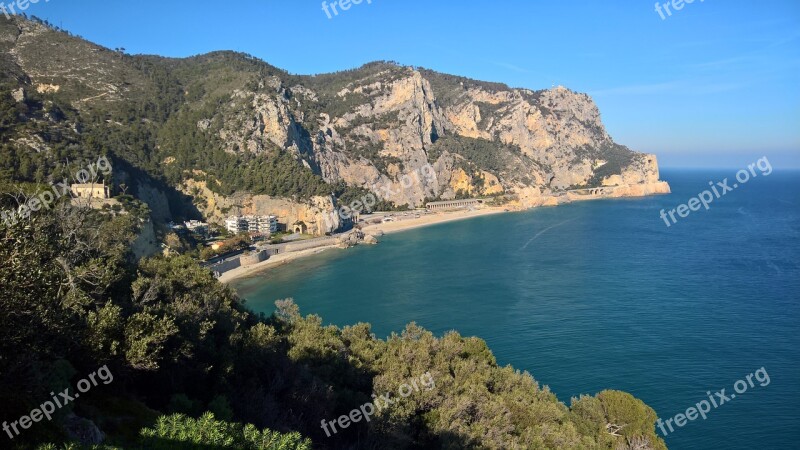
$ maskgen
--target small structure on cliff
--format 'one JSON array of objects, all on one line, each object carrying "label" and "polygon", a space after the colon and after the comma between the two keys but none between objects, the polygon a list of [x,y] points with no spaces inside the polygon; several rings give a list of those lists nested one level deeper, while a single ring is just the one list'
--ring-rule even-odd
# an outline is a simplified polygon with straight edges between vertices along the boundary
[{"label": "small structure on cliff", "polygon": [[298,221],[294,223],[292,227],[292,231],[295,233],[303,234],[307,234],[308,232],[308,227],[306,223],[302,221]]},{"label": "small structure on cliff", "polygon": [[86,199],[106,199],[110,198],[110,189],[104,183],[77,184],[73,184],[69,187],[74,197]]}]

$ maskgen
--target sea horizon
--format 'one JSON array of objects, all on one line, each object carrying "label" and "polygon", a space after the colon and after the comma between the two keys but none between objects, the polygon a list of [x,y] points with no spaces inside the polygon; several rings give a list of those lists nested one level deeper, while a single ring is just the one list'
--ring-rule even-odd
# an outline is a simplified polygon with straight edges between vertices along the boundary
[{"label": "sea horizon", "polygon": [[767,4],[681,0],[642,2],[464,2],[328,0],[313,2],[159,2],[157,10],[133,2],[0,0],[0,436],[0,449],[240,449],[244,450],[587,449],[627,450],[797,448],[800,394],[800,9],[799,0],[772,0]]},{"label": "sea horizon", "polygon": [[791,170],[774,170],[770,175],[758,177],[668,228],[659,215],[660,210],[675,207],[709,187],[708,183],[736,176],[729,169],[664,170],[661,177],[672,185],[672,195],[589,201],[436,225],[385,237],[379,246],[325,252],[232,284],[255,312],[273,313],[273,301],[291,296],[305,314],[319,314],[324,322],[342,326],[368,321],[379,339],[400,331],[412,321],[440,336],[452,330],[485,339],[500,363],[528,371],[568,404],[572,397],[608,389],[626,390],[647,403],[665,420],[705,399],[707,391],[716,392],[763,367],[771,377],[771,383],[711,412],[706,420],[691,423],[664,437],[670,448],[750,448],[752,438],[778,449],[792,441],[788,428],[800,418],[777,400],[800,399],[800,391],[791,384],[800,374],[797,358],[800,341],[793,334],[793,325],[800,317],[796,301],[800,231],[800,181]]}]

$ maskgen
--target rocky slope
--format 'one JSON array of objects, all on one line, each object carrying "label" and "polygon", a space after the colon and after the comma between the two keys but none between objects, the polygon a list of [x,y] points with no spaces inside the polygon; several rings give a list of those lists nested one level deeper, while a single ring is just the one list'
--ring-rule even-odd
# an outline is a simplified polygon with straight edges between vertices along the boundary
[{"label": "rocky slope", "polygon": [[[3,140],[17,152],[49,153],[66,146],[85,144],[88,132],[103,136],[93,147],[110,153],[192,199],[198,213],[217,219],[236,204],[245,212],[266,213],[275,206],[264,197],[306,206],[287,220],[318,214],[335,186],[372,191],[396,205],[420,206],[428,199],[508,194],[524,207],[542,203],[538,200],[573,188],[615,186],[615,195],[641,195],[668,192],[669,187],[659,180],[656,156],[637,153],[615,143],[603,127],[599,110],[589,96],[561,87],[538,91],[511,88],[387,62],[372,63],[355,70],[316,76],[293,76],[247,55],[221,52],[184,59],[133,56],[111,51],[30,20],[0,18],[0,65],[3,85],[21,105],[32,94],[45,110],[49,104],[61,105],[62,114],[26,118],[40,125],[7,133]],[[137,194],[136,177],[129,178]],[[51,129],[60,130],[55,139]]]}]

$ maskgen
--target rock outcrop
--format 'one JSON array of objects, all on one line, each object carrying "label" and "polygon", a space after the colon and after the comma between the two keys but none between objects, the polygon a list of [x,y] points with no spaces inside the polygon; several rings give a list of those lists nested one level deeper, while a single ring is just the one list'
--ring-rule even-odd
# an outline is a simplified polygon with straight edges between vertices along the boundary
[{"label": "rock outcrop", "polygon": [[341,227],[341,219],[338,214],[331,214],[336,208],[335,200],[330,197],[314,197],[307,201],[296,201],[284,198],[275,198],[264,195],[254,195],[244,192],[229,196],[224,196],[215,193],[206,187],[205,183],[188,180],[182,187],[183,191],[200,199],[196,204],[203,216],[213,223],[222,224],[226,217],[233,215],[277,215],[279,223],[291,225],[302,221],[307,227],[308,233],[319,236],[335,231]]},{"label": "rock outcrop", "polygon": [[[659,180],[656,156],[637,153],[614,142],[605,129],[598,108],[589,96],[563,87],[534,91],[454,76],[388,62],[371,63],[355,70],[315,76],[294,76],[247,55],[224,51],[183,59],[124,55],[21,18],[0,21],[0,51],[3,73],[16,82],[8,96],[20,103],[35,92],[42,98],[41,127],[55,128],[55,132],[10,136],[13,143],[30,151],[50,153],[52,135],[72,142],[59,145],[81,145],[83,118],[115,137],[118,148],[109,149],[158,180],[166,180],[193,199],[199,210],[215,221],[230,213],[278,214],[282,221],[310,223],[318,235],[337,225],[322,217],[335,206],[325,191],[344,186],[366,189],[397,205],[421,206],[426,200],[505,194],[521,207],[557,203],[573,189],[613,186],[614,195],[644,195],[667,192],[669,187]],[[288,159],[295,168],[308,171],[260,190],[268,182],[259,165]],[[142,187],[136,191],[151,207],[156,222],[174,215],[160,192]],[[324,186],[299,196],[298,179],[309,184],[308,176]],[[236,178],[235,163],[251,168],[246,181]],[[74,113],[61,114],[50,103],[67,101]],[[248,190],[280,193],[264,196],[246,194]],[[276,162],[268,176],[280,179],[280,173]]]},{"label": "rock outcrop", "polygon": [[[399,204],[419,206],[428,198],[452,199],[459,194],[482,196],[508,193],[526,196],[531,187],[550,194],[571,188],[607,185],[630,186],[629,192],[663,192],[666,188],[658,179],[658,169],[655,156],[636,153],[614,142],[604,128],[598,108],[589,96],[561,87],[540,91],[514,89],[386,63],[376,63],[348,73],[351,80],[332,93],[329,85],[312,78],[301,77],[289,80],[272,77],[260,85],[267,86],[268,93],[239,90],[231,94],[231,105],[237,105],[229,112],[238,128],[220,130],[220,136],[230,151],[263,152],[265,142],[293,152],[309,167],[315,168],[328,183],[341,182],[371,190],[378,186],[381,198]],[[402,183],[403,177],[419,173],[428,163],[436,170],[433,177],[416,177],[414,183]],[[332,74],[329,84],[336,85],[336,76]]]}]

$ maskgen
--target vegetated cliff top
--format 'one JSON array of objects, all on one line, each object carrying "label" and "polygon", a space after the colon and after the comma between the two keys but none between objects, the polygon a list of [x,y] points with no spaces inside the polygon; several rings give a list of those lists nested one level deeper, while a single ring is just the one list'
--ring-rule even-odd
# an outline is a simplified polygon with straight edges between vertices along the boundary
[{"label": "vegetated cliff top", "polygon": [[[438,339],[414,325],[384,341],[376,339],[366,324],[342,328],[325,327],[317,316],[303,318],[286,302],[277,317],[261,318],[246,310],[236,295],[188,257],[147,259],[136,265],[126,256],[142,222],[136,214],[117,215],[77,208],[57,208],[10,227],[0,223],[0,239],[15,244],[0,246],[0,278],[3,288],[4,326],[0,329],[0,370],[0,407],[6,417],[21,417],[50,392],[54,383],[66,385],[106,363],[117,378],[112,389],[99,389],[75,410],[115,438],[138,439],[142,419],[166,410],[216,411],[233,420],[284,431],[297,430],[321,446],[416,448],[665,448],[654,430],[655,412],[628,394],[612,391],[579,398],[568,407],[529,375],[499,365],[483,341],[450,333]],[[207,181],[209,187],[226,194],[241,190],[301,198],[380,182],[395,183],[399,175],[431,162],[437,177],[390,200],[412,202],[424,196],[450,196],[460,190],[479,195],[489,190],[544,189],[598,175],[595,158],[613,152],[592,102],[565,89],[527,93],[378,62],[343,74],[294,76],[245,55],[223,52],[182,59],[130,55],[98,46],[33,21],[0,17],[0,183],[38,181],[59,175],[59,163],[108,153],[114,157],[114,181],[153,206],[161,195],[168,197],[188,179]],[[399,407],[383,412],[357,434],[340,433],[333,442],[320,429],[318,420],[334,418],[371,400],[372,392],[388,392],[429,370],[435,378],[437,390],[411,397]],[[60,439],[63,431],[59,417],[39,424],[21,439]],[[175,434],[188,427],[176,419]]]},{"label": "vegetated cliff top", "polygon": [[[64,442],[68,435],[97,438],[106,432],[105,449],[218,448],[221,441],[236,449],[306,449],[309,437],[316,448],[376,449],[469,448],[664,450],[666,446],[655,430],[656,412],[628,393],[607,391],[572,399],[569,407],[527,373],[499,364],[484,340],[451,332],[437,337],[413,323],[385,339],[377,339],[368,323],[344,327],[326,326],[320,316],[302,316],[293,301],[276,301],[277,311],[269,318],[249,311],[236,294],[188,256],[145,259],[137,264],[125,256],[141,223],[134,215],[113,215],[94,210],[63,206],[35,213],[30,220],[0,227],[0,255],[0,305],[5,314],[0,315],[0,416],[13,418],[27,415],[57,386],[72,386],[102,365],[113,377],[113,385],[99,384],[73,404],[78,419],[62,413],[38,422],[13,440],[17,448],[38,448],[42,441]],[[390,395],[394,404],[336,434],[320,427],[321,420],[332,421],[374,400],[375,395]],[[177,412],[198,416],[204,411],[212,411],[219,420],[204,419],[201,424],[165,414]],[[247,432],[230,422],[253,423]],[[405,383],[416,387],[408,396],[402,392]],[[302,434],[277,435],[270,430]]]},{"label": "vegetated cliff top", "polygon": [[[485,82],[384,61],[373,62],[352,70],[316,75],[294,75],[247,54],[222,51],[184,58],[124,54],[124,49],[107,49],[38,22],[15,17],[0,20],[0,81],[8,93],[21,86],[36,103],[55,105],[63,112],[62,128],[74,129],[70,143],[83,146],[91,135],[96,147],[110,152],[153,177],[177,187],[188,178],[206,182],[212,190],[227,195],[240,190],[287,197],[372,189],[377,185],[393,187],[394,194],[382,199],[399,204],[420,205],[425,198],[448,198],[522,192],[531,189],[543,192],[605,184],[615,175],[626,184],[649,183],[659,178],[655,160],[616,144],[604,129],[598,109],[589,96],[561,87],[544,90],[514,89],[500,83]],[[32,136],[16,136],[16,152],[32,151],[24,142],[43,141],[36,151],[51,151],[65,146],[64,137],[38,130]],[[437,175],[408,189],[398,189],[401,175],[419,171],[424,164],[432,164]],[[293,166],[290,176],[282,176],[273,168]],[[60,121],[40,124],[45,129]]]}]

